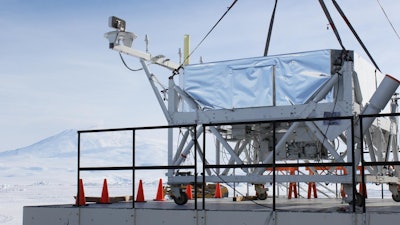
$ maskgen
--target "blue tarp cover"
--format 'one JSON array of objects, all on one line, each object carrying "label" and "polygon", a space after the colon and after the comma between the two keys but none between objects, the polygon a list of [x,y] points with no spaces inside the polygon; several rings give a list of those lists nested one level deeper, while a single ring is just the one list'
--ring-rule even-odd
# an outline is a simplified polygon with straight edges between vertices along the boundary
[{"label": "blue tarp cover", "polygon": [[[273,106],[274,84],[275,82],[275,106],[286,105],[303,104],[326,82],[331,78],[331,50],[314,51],[283,55],[242,59],[199,64],[194,64],[185,66],[181,82],[182,89],[188,94],[204,109],[229,109],[255,107]],[[191,111],[187,105],[183,105],[183,111]],[[324,101],[331,101],[333,96],[329,95]]]}]

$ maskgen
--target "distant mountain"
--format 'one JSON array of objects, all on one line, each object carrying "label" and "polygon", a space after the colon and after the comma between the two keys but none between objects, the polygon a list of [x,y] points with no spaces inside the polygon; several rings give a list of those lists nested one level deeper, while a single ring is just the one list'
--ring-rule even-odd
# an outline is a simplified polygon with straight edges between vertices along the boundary
[{"label": "distant mountain", "polygon": [[[8,151],[0,152],[0,156],[27,155],[32,155],[40,157],[44,157],[77,156],[77,152],[78,146],[77,147],[78,137],[77,130],[72,129],[68,129],[61,132],[55,135],[51,136],[29,146]],[[87,134],[85,133],[81,135],[81,148],[89,151],[112,147],[117,148],[128,146],[132,146],[132,140],[131,136],[128,132],[124,132],[112,133],[107,132],[103,133],[95,133]]]},{"label": "distant mountain", "polygon": [[70,130],[65,130],[55,135],[51,136],[29,146],[8,151],[0,152],[0,157],[12,156],[23,155],[33,155],[43,157],[43,156],[48,157],[54,157],[59,154],[76,152],[77,146],[77,131],[72,129],[68,129]]},{"label": "distant mountain", "polygon": [[[57,180],[64,180],[68,177],[71,182],[75,182],[76,177],[78,146],[78,135],[77,130],[69,129],[44,139],[29,146],[0,153],[0,177],[7,179],[18,180],[18,183],[25,182],[38,183],[54,182]],[[81,156],[81,166],[85,167],[100,166],[128,166],[132,165],[132,131],[117,132],[81,133],[81,140],[80,144]],[[147,134],[136,134],[136,165],[166,165],[167,159],[167,139],[159,135],[153,135]],[[113,171],[105,173],[116,182],[127,182],[131,176],[131,171],[124,174]],[[157,179],[157,177],[153,177],[150,179]]]}]

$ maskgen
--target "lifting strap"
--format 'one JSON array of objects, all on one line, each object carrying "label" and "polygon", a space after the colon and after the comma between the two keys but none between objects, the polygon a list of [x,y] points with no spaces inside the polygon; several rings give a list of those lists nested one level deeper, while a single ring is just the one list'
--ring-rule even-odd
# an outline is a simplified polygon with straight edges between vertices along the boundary
[{"label": "lifting strap", "polygon": [[319,2],[325,14],[332,29],[333,30],[336,37],[343,50],[346,50],[342,42],[339,34],[334,23],[326,6],[323,0],[319,0]]},{"label": "lifting strap", "polygon": [[278,0],[275,0],[275,2],[273,10],[271,17],[270,22],[268,33],[266,44],[264,52],[264,56],[267,56],[268,55],[268,51],[271,37],[272,31],[275,15],[277,4]]},{"label": "lifting strap", "polygon": [[369,58],[376,68],[377,69],[380,71],[379,67],[378,66],[370,54],[368,50],[353,27],[350,22],[347,18],[343,11],[342,11],[340,7],[336,1],[337,0],[332,0],[333,3],[335,7],[347,25],[352,32],[353,34],[356,38],[359,43],[362,47],[365,52],[368,56]]}]

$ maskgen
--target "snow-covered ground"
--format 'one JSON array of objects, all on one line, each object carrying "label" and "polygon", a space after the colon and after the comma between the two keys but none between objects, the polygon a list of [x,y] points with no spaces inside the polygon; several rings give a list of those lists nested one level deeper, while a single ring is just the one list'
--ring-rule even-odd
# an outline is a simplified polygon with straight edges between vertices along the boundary
[{"label": "snow-covered ground", "polygon": [[[77,130],[67,130],[27,147],[0,153],[0,225],[22,225],[23,206],[34,205],[71,204],[75,203],[74,197],[77,192]],[[132,160],[131,133],[127,132],[104,134],[93,137],[82,135],[81,151],[82,155],[81,166],[91,166],[131,165]],[[128,171],[107,171],[105,172],[81,172],[86,196],[101,196],[103,180],[106,177],[110,196],[119,196],[132,195],[132,173]],[[159,180],[165,172],[161,171],[148,171],[136,174],[138,178],[143,180],[145,198],[150,199],[154,198]],[[152,152],[143,152],[138,159],[145,163],[146,158],[153,162],[160,158],[165,157],[157,146],[141,144],[137,149],[152,149]]]},{"label": "snow-covered ground", "polygon": [[[27,147],[5,152],[0,152],[0,225],[22,225],[23,206],[63,204],[75,204],[74,197],[77,191],[77,130],[66,130],[60,133]],[[81,166],[128,166],[132,164],[132,132],[126,131],[117,133],[81,134]],[[80,176],[83,180],[85,195],[100,197],[104,178],[108,181],[109,196],[121,196],[132,195],[132,171],[97,171],[95,172],[81,172]],[[136,135],[137,142],[136,147],[137,154],[136,159],[136,164],[145,165],[166,165],[166,139],[163,134],[151,135],[142,133]],[[136,171],[136,187],[140,178],[143,182],[145,199],[154,199],[156,195],[159,179],[166,181],[165,175],[166,171]],[[369,197],[381,197],[381,186],[369,185],[367,189]],[[245,184],[241,184],[235,187],[241,192],[237,195],[245,194],[248,190],[250,195],[254,195],[253,187],[247,188]],[[390,198],[390,194],[385,185],[384,198]],[[279,194],[286,195],[285,188],[279,188]],[[304,196],[308,195],[303,188],[300,193]],[[229,195],[233,197],[233,190],[229,189]],[[336,189],[331,183],[330,188]]]}]

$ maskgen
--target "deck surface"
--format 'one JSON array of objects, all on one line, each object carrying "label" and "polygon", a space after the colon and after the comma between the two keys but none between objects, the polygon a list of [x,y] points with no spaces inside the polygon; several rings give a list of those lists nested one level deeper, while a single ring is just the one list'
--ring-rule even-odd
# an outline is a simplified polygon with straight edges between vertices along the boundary
[{"label": "deck surface", "polygon": [[357,207],[353,213],[353,207],[344,203],[339,199],[293,199],[277,198],[275,212],[272,207],[272,199],[234,202],[231,197],[223,199],[206,199],[204,211],[201,199],[197,199],[197,208],[194,200],[190,200],[186,205],[176,205],[173,200],[159,201],[150,200],[146,202],[122,202],[107,204],[90,203],[85,206],[77,207],[71,204],[63,205],[29,206],[24,207],[23,225],[109,225],[157,225],[161,224],[168,225],[217,225],[226,224],[235,225],[272,224],[276,225],[305,224],[313,224],[324,221],[324,225],[389,225],[398,224],[400,217],[400,204],[390,199],[366,199],[366,213],[363,213],[363,207]]},{"label": "deck surface", "polygon": [[[353,212],[353,207],[346,203],[344,203],[339,199],[292,199],[276,198],[276,211],[310,212]],[[206,199],[205,204],[205,210],[218,211],[241,211],[245,210],[252,211],[272,211],[272,199],[248,201],[241,201],[237,202],[232,200],[232,198],[224,198],[222,199]],[[135,202],[134,207],[132,201],[128,202],[121,202],[109,204],[101,204],[91,203],[81,207],[92,208],[100,208],[127,209],[131,208],[142,209],[156,209],[179,210],[195,210],[195,201],[190,199],[186,205],[176,205],[173,200],[157,201],[150,200],[145,202]],[[369,212],[400,213],[400,203],[389,199],[380,199],[375,198],[371,199],[366,199],[366,211]],[[71,208],[76,208],[76,206],[72,205],[57,205],[37,206],[40,207]],[[203,208],[202,199],[197,199],[197,209],[202,210]],[[356,207],[356,212],[362,212],[362,207]]]}]

